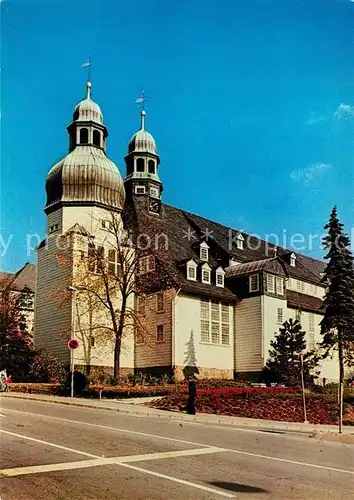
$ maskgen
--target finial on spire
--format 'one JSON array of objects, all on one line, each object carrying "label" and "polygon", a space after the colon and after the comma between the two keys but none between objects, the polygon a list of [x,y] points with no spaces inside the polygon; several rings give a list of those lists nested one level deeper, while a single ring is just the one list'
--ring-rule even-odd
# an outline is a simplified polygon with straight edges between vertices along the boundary
[{"label": "finial on spire", "polygon": [[91,89],[92,85],[90,81],[87,81],[86,85],[87,91],[86,98],[89,99],[91,98]]},{"label": "finial on spire", "polygon": [[140,115],[141,113],[141,130],[144,130],[145,128],[145,119],[146,113],[144,109],[142,109]]},{"label": "finial on spire", "polygon": [[276,257],[277,257],[278,253],[278,247],[276,246],[274,246],[273,251],[273,256]]}]

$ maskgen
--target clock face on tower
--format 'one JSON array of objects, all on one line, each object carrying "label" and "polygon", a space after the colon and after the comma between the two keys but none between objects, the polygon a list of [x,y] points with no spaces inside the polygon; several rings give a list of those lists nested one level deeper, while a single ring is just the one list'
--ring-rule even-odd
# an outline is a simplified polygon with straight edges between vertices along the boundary
[{"label": "clock face on tower", "polygon": [[149,200],[149,211],[153,213],[159,214],[160,212],[160,200],[151,198]]}]

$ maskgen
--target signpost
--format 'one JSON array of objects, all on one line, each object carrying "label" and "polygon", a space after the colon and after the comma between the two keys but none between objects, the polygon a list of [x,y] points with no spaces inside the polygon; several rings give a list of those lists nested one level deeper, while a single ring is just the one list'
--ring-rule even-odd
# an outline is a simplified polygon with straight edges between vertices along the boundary
[{"label": "signpost", "polygon": [[304,376],[304,372],[303,359],[304,353],[302,352],[300,353],[301,371],[301,379],[302,391],[303,405],[304,419],[304,423],[308,423],[307,419],[306,402],[305,393]]},{"label": "signpost", "polygon": [[75,396],[74,395],[74,355],[75,351],[79,346],[79,341],[73,338],[67,342],[67,346],[71,351],[71,397]]}]

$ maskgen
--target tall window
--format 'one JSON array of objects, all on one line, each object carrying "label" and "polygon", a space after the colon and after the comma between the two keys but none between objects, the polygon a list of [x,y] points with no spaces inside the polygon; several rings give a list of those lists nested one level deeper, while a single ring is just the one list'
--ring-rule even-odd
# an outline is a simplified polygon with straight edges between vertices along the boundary
[{"label": "tall window", "polygon": [[201,318],[201,342],[205,343],[221,345],[229,345],[230,341],[230,335],[229,330],[230,326],[229,309],[229,305],[215,301],[201,300],[200,312]]},{"label": "tall window", "polygon": [[154,160],[149,160],[148,163],[148,172],[151,174],[155,174],[155,164]]},{"label": "tall window", "polygon": [[211,272],[209,267],[208,264],[205,264],[202,268],[202,283],[209,284],[210,284],[211,280]]},{"label": "tall window", "polygon": [[267,291],[271,293],[275,293],[275,276],[273,275],[267,274]]},{"label": "tall window", "polygon": [[302,314],[301,310],[296,310],[295,315],[295,319],[299,322],[301,323],[302,315]]},{"label": "tall window", "polygon": [[119,256],[119,252],[118,252],[114,249],[109,249],[108,252],[108,271],[109,273],[118,275],[120,273],[121,269],[121,262]]},{"label": "tall window", "polygon": [[284,282],[282,278],[280,277],[276,277],[276,288],[277,294],[282,295],[284,295]]},{"label": "tall window", "polygon": [[225,274],[223,270],[217,270],[216,273],[216,286],[220,287],[224,287],[224,276]]},{"label": "tall window", "polygon": [[254,274],[249,277],[249,291],[252,292],[257,292],[259,289],[259,276],[258,274]]},{"label": "tall window", "polygon": [[93,133],[93,144],[96,146],[101,147],[101,134],[98,130],[94,130]]},{"label": "tall window", "polygon": [[159,342],[164,342],[164,325],[157,325],[156,334],[156,341]]},{"label": "tall window", "polygon": [[86,128],[81,128],[80,131],[80,144],[88,144],[88,129]]},{"label": "tall window", "polygon": [[282,308],[278,308],[277,311],[277,323],[279,324],[283,324],[284,317],[283,310]]},{"label": "tall window", "polygon": [[156,301],[156,311],[159,312],[163,312],[165,309],[165,301],[164,292],[160,292],[157,294]]},{"label": "tall window", "polygon": [[200,259],[203,261],[208,261],[208,256],[209,258],[208,251],[208,246],[204,241],[200,246]]},{"label": "tall window", "polygon": [[145,160],[142,158],[138,158],[136,162],[136,171],[139,172],[144,172],[145,170]]}]

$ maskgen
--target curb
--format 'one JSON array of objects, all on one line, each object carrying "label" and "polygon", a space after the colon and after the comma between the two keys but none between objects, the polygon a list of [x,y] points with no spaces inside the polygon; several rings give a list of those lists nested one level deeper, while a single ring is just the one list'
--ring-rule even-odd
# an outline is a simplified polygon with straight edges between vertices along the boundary
[{"label": "curb", "polygon": [[[305,434],[312,438],[325,438],[325,436],[339,439],[342,442],[349,442],[349,444],[354,444],[354,431],[339,435],[338,432],[331,429],[322,428],[318,425],[310,424],[295,424],[289,425],[286,423],[264,423],[263,421],[255,419],[249,422],[233,420],[239,417],[231,417],[223,419],[214,419],[208,418],[207,414],[195,416],[183,414],[176,412],[161,411],[152,409],[154,411],[137,411],[132,408],[111,408],[113,407],[94,404],[88,404],[84,402],[56,400],[32,397],[27,395],[4,393],[9,398],[17,399],[70,406],[80,408],[99,409],[133,415],[160,418],[171,420],[177,420],[202,424],[218,425],[247,428],[251,430],[262,432],[297,433]],[[132,403],[122,403],[127,404],[135,405]]]}]

